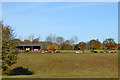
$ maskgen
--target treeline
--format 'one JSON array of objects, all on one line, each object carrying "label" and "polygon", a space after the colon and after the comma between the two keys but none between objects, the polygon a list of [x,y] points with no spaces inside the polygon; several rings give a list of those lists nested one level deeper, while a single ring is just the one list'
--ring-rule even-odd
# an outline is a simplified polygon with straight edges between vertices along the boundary
[{"label": "treeline", "polygon": [[112,50],[118,49],[117,44],[118,43],[115,43],[114,39],[110,38],[109,39],[105,39],[102,43],[97,39],[98,40],[90,40],[90,41],[86,43],[87,42],[79,42],[78,44],[74,44],[78,41],[76,36],[73,36],[70,40],[66,40],[62,37],[57,37],[53,35],[51,35],[47,36],[45,41],[43,42],[40,41],[40,36],[36,38],[35,39],[34,35],[30,35],[28,38],[23,40],[23,41],[19,39],[16,39],[15,36],[14,29],[13,31],[12,27],[3,25],[3,24],[0,20],[0,28],[2,28],[2,35],[1,33],[2,41],[2,51],[1,49],[2,53],[2,74],[5,75],[10,75],[11,69],[10,71],[10,66],[11,66],[17,62],[17,58],[18,50],[16,48],[17,45],[20,44],[34,44],[32,43],[38,44],[42,44],[42,47],[44,47],[44,49],[52,50],[56,49],[63,50],[77,50],[82,49],[80,50],[91,49],[114,49]]},{"label": "treeline", "polygon": [[77,36],[73,36],[71,39],[67,40],[66,40],[62,37],[57,37],[54,35],[51,34],[47,36],[45,41],[40,41],[40,36],[35,38],[34,35],[32,35],[28,36],[28,38],[23,40],[23,41],[19,39],[14,39],[14,43],[15,42],[18,44],[42,44],[44,48],[41,49],[54,50],[58,49],[61,50],[91,50],[89,49],[95,50],[100,49],[105,50],[109,49],[107,50],[114,50],[118,49],[118,45],[114,40],[113,38],[109,38],[104,40],[102,43],[97,39],[96,40],[94,39],[87,42],[79,42],[77,45],[76,43],[78,40]]}]

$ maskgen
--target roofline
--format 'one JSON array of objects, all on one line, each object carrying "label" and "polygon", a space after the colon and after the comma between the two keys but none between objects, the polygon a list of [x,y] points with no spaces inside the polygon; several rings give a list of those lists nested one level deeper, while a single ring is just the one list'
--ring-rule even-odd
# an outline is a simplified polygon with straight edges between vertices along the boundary
[{"label": "roofline", "polygon": [[41,44],[20,44],[17,46],[41,46]]}]

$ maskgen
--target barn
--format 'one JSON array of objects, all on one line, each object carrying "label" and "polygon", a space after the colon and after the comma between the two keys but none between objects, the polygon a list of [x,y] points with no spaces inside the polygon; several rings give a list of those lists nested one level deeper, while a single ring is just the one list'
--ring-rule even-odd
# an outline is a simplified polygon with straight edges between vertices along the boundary
[{"label": "barn", "polygon": [[42,45],[40,44],[20,44],[16,47],[21,51],[38,51],[42,49]]}]

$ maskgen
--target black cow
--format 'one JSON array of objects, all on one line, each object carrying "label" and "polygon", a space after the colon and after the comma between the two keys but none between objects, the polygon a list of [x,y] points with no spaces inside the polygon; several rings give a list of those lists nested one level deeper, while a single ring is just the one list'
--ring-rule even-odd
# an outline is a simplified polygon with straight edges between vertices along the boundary
[{"label": "black cow", "polygon": [[96,51],[90,51],[93,53],[99,53]]}]

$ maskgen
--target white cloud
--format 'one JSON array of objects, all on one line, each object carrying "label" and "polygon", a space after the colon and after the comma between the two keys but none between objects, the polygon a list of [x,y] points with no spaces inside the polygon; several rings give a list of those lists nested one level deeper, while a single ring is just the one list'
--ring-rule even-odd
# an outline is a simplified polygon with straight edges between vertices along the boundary
[{"label": "white cloud", "polygon": [[[4,6],[5,3],[1,6],[4,7],[2,6],[7,7],[9,7],[8,8],[3,10],[5,15],[18,13],[21,12],[28,10],[31,10],[36,8],[41,5],[45,4],[46,3],[41,3],[34,5],[26,5],[28,4],[24,5],[24,3],[22,6],[22,2],[19,7],[19,5],[15,6],[8,6],[10,7],[6,6]],[[14,4],[14,3],[13,2],[13,4]]]}]

